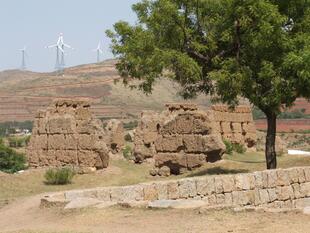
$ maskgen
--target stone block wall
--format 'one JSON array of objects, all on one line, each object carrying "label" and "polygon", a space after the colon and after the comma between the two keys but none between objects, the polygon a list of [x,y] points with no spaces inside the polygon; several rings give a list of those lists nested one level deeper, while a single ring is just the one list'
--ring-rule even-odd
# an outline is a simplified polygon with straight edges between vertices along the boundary
[{"label": "stone block wall", "polygon": [[90,109],[90,104],[84,100],[56,100],[46,111],[39,111],[35,118],[33,130],[30,142],[27,151],[27,157],[30,167],[56,167],[68,165],[89,168],[104,168],[108,166],[109,160],[109,150],[104,140],[106,134],[103,128],[100,120],[93,118]]},{"label": "stone block wall", "polygon": [[135,145],[134,154],[137,162],[141,162],[149,157],[155,159],[155,166],[159,168],[164,167],[168,167],[173,174],[178,174],[186,169],[190,170],[203,164],[208,161],[213,162],[220,159],[225,150],[225,146],[221,139],[219,129],[217,129],[212,113],[199,111],[196,106],[187,104],[187,105],[173,104],[167,106],[167,110],[159,114],[152,112],[143,112],[140,124],[136,130],[135,139]]},{"label": "stone block wall", "polygon": [[207,206],[232,206],[250,206],[280,208],[297,208],[303,200],[310,197],[310,167],[299,167],[295,168],[260,171],[251,173],[228,175],[207,176],[166,181],[139,184],[130,186],[97,188],[93,189],[68,191],[61,194],[65,201],[70,201],[79,198],[92,198],[99,199],[100,201],[117,203],[162,200],[192,199],[205,201]]},{"label": "stone block wall", "polygon": [[248,148],[255,148],[257,138],[256,135],[256,129],[252,114],[251,108],[248,106],[237,106],[234,110],[230,110],[227,105],[214,105],[211,107],[217,126],[220,130],[223,140],[227,140],[233,143],[241,144]]},{"label": "stone block wall", "polygon": [[185,169],[192,169],[200,166],[206,162],[213,162],[220,159],[225,150],[225,146],[222,140],[228,140],[234,143],[242,144],[248,148],[255,148],[256,140],[256,131],[250,107],[246,106],[238,106],[232,112],[226,105],[214,105],[209,111],[200,111],[195,105],[189,104],[168,104],[167,109],[161,113],[147,112],[142,113],[141,120],[136,130],[134,144],[135,144],[134,151],[136,162],[142,162],[149,159],[154,159],[156,168],[169,167],[172,173],[178,174]]}]

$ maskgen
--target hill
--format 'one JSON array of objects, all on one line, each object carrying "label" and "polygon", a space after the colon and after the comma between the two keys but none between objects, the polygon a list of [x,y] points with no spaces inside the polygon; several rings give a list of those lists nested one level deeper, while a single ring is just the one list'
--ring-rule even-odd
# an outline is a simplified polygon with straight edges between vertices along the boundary
[{"label": "hill", "polygon": [[[131,89],[123,85],[115,67],[116,60],[108,60],[101,63],[84,65],[68,68],[60,75],[54,72],[50,73],[40,73],[25,71],[11,70],[0,72],[0,121],[17,121],[32,120],[37,110],[48,106],[53,99],[58,98],[76,98],[85,97],[90,99],[93,104],[92,109],[96,116],[102,118],[134,118],[138,116],[142,110],[162,110],[165,103],[172,102],[179,102],[184,101],[178,94],[180,87],[174,82],[166,78],[162,78],[155,84],[153,93],[147,96],[140,91]],[[208,106],[210,102],[208,97],[200,96],[192,101],[204,108]]]}]

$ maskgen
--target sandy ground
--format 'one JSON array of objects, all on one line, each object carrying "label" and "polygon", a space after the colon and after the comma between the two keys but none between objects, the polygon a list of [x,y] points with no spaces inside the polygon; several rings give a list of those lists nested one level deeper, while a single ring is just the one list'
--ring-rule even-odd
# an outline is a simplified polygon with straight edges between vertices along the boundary
[{"label": "sandy ground", "polygon": [[58,209],[39,209],[40,196],[34,196],[23,199],[20,199],[0,209],[0,232],[33,233],[75,232],[114,233],[152,233],[156,232],[169,233],[196,233],[205,232],[212,233],[235,232],[257,233],[255,232],[270,233],[284,232],[293,233],[306,233],[310,232],[310,216],[299,213],[274,213],[252,212],[240,212],[236,213],[230,210],[213,211],[185,210],[158,210],[136,209],[129,209],[117,207],[106,209],[89,209],[70,211],[66,211]]}]

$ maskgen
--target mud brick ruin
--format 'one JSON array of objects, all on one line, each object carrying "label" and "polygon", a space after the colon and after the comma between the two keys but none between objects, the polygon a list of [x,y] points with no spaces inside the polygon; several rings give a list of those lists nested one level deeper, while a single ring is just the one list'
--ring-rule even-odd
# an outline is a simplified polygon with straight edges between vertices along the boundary
[{"label": "mud brick ruin", "polygon": [[210,108],[212,109],[212,113],[219,129],[223,139],[232,142],[230,143],[235,143],[243,145],[247,148],[255,149],[256,141],[257,140],[256,133],[255,122],[254,124],[251,108],[248,106],[238,106],[233,110],[229,109],[228,105],[214,105]]},{"label": "mud brick ruin", "polygon": [[113,154],[115,154],[121,152],[122,148],[123,148],[125,143],[124,134],[125,134],[124,131],[123,123],[121,121],[114,119],[113,119],[109,121],[108,122],[106,127],[107,135],[108,136],[106,141]]},{"label": "mud brick ruin", "polygon": [[90,104],[84,100],[56,100],[46,111],[39,111],[35,119],[32,135],[27,152],[27,157],[30,167],[38,167],[51,166],[56,167],[60,166],[71,165],[83,168],[106,168],[109,163],[109,149],[103,139],[107,136],[100,120],[93,117],[90,111]]},{"label": "mud brick ruin", "polygon": [[226,106],[222,105],[212,106],[211,110],[205,111],[198,110],[197,106],[189,104],[168,104],[166,110],[161,113],[149,112],[143,112],[141,120],[135,133],[134,147],[134,154],[136,162],[140,163],[146,160],[153,159],[157,168],[169,167],[172,174],[178,174],[185,170],[189,170],[202,165],[206,162],[214,162],[221,159],[221,157],[225,151],[224,139],[236,143],[244,145],[249,148],[254,148],[256,139],[255,128],[250,108],[246,106],[237,106],[233,112]]}]

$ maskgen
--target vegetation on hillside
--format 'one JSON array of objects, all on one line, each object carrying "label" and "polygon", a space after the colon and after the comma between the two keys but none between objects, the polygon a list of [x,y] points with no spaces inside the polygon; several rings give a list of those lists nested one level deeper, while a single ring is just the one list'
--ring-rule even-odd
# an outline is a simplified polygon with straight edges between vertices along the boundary
[{"label": "vegetation on hillside", "polygon": [[22,170],[26,168],[26,159],[24,155],[19,153],[18,153],[12,149],[2,144],[0,144],[0,171],[6,172],[9,173],[14,173],[18,171]]}]

